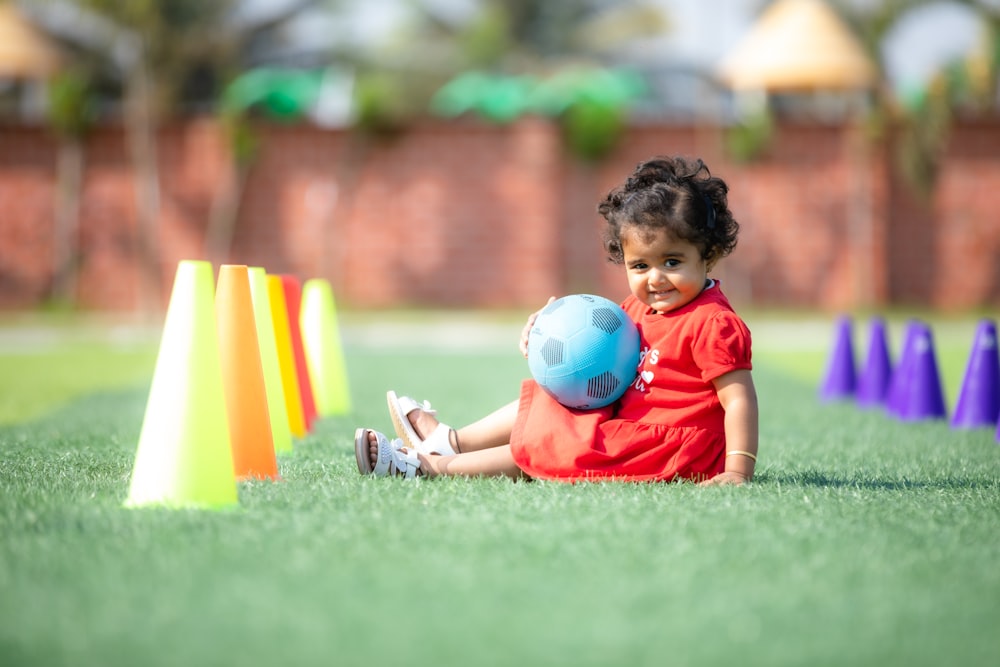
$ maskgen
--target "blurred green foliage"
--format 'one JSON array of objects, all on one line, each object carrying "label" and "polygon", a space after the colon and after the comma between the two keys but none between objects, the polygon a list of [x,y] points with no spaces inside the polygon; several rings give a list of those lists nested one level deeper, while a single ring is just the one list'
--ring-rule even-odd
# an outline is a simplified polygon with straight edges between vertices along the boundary
[{"label": "blurred green foliage", "polygon": [[57,133],[66,137],[81,137],[92,125],[96,119],[96,111],[93,93],[92,73],[82,68],[70,68],[55,75],[49,84],[48,122]]}]

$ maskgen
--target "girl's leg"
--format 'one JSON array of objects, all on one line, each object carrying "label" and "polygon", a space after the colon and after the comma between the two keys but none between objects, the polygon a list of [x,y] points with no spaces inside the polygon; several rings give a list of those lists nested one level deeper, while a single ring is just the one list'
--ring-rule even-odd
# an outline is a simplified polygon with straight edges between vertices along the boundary
[{"label": "girl's leg", "polygon": [[[509,444],[518,408],[518,401],[513,401],[477,421],[450,434],[452,447],[459,453],[454,456],[420,456],[422,470],[427,476],[446,475],[489,476],[502,476],[519,477],[524,476],[514,463]],[[434,415],[418,409],[411,411],[407,416],[419,437],[424,438],[437,427],[438,421]],[[378,451],[377,441],[373,433],[369,433],[370,453],[373,466],[377,459]]]},{"label": "girl's leg", "polygon": [[[423,474],[430,477],[441,475],[466,476],[472,477],[479,476],[520,478],[525,476],[515,464],[509,444],[448,456],[418,454]],[[373,467],[377,460],[378,452],[377,438],[374,431],[368,430],[369,450]]]},{"label": "girl's leg", "polygon": [[[509,444],[518,408],[518,400],[499,408],[494,412],[469,425],[453,431],[451,435],[453,448],[458,452],[466,453],[499,447]],[[435,415],[419,410],[412,410],[407,417],[420,437],[425,438],[439,424]]]},{"label": "girl's leg", "polygon": [[421,470],[425,475],[432,477],[440,475],[473,477],[480,476],[496,477],[504,476],[516,479],[524,477],[522,472],[515,464],[509,444],[449,456],[427,455],[420,454]]}]

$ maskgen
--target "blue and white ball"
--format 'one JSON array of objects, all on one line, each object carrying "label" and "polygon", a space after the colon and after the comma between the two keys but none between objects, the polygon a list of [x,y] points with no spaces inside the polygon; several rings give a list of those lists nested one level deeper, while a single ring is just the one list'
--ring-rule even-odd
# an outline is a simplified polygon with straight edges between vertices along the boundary
[{"label": "blue and white ball", "polygon": [[635,324],[619,305],[603,297],[589,294],[574,294],[555,300],[540,312],[528,335],[528,364],[532,376],[542,389],[563,405],[577,409],[590,409],[606,406],[620,398],[636,376],[640,352],[639,334]]}]

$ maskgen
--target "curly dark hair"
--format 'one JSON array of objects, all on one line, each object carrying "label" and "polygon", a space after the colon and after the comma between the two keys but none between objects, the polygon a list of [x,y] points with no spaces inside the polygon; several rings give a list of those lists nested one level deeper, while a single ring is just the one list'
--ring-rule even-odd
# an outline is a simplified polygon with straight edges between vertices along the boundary
[{"label": "curly dark hair", "polygon": [[736,245],[739,226],[729,210],[727,200],[728,186],[722,179],[713,176],[702,160],[660,156],[641,162],[623,184],[613,189],[598,206],[598,211],[607,222],[604,234],[605,248],[610,261],[620,264],[624,262],[621,235],[623,227],[635,227],[650,231],[665,229],[672,237],[690,242],[700,249],[702,258],[711,266],[718,260],[732,252]]}]

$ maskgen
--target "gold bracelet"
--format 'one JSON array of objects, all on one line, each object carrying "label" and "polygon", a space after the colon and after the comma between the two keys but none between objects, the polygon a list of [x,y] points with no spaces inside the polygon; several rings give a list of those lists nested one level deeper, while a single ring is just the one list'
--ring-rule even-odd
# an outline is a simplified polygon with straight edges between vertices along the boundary
[{"label": "gold bracelet", "polygon": [[750,452],[741,450],[733,450],[727,452],[725,456],[740,455],[744,456],[755,462],[757,461],[756,455]]}]

